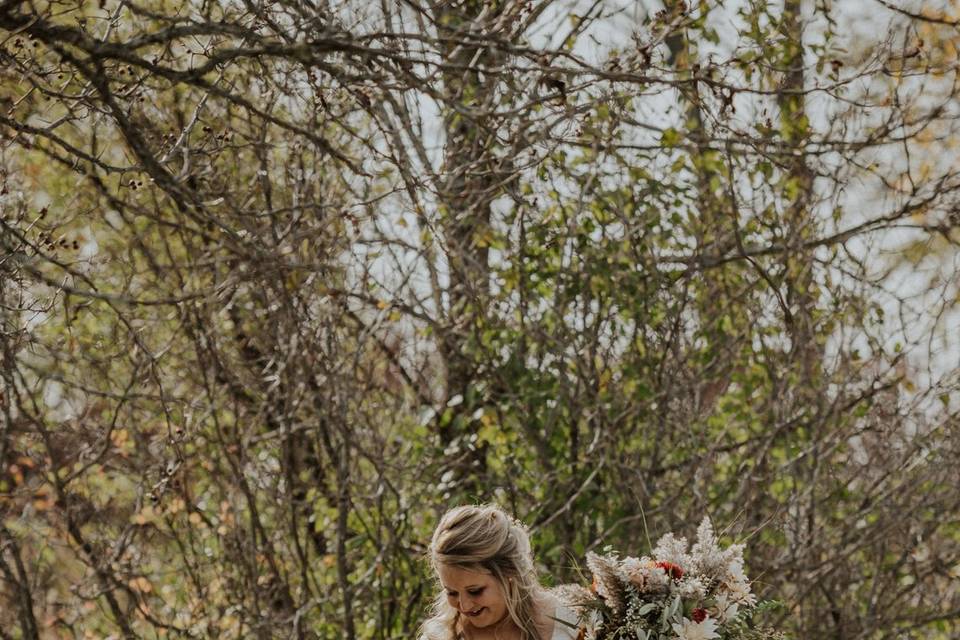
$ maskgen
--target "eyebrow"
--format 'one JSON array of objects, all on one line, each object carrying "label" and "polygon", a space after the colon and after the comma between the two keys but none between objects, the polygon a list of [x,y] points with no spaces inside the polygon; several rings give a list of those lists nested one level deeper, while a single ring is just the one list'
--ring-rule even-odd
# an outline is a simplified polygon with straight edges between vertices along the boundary
[{"label": "eyebrow", "polygon": [[[469,585],[463,588],[466,590],[475,589],[483,587],[485,585],[478,585],[474,584],[476,585]],[[443,588],[448,591],[450,591],[454,592],[457,590],[444,586]]]}]

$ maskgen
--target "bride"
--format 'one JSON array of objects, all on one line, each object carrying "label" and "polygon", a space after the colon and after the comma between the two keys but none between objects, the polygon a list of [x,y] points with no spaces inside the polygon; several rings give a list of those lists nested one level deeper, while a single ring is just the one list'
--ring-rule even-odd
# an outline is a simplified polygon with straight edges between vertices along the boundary
[{"label": "bride", "polygon": [[575,640],[577,616],[538,582],[527,530],[495,505],[456,507],[445,514],[435,530],[430,547],[430,558],[441,589],[434,606],[433,615],[421,627],[421,640]]}]

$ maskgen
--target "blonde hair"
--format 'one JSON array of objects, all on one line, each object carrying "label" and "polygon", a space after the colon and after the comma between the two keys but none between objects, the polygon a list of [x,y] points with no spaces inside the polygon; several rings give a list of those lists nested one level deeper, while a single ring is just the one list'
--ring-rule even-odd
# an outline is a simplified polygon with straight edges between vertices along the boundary
[{"label": "blonde hair", "polygon": [[[429,551],[431,563],[436,573],[440,566],[449,566],[491,574],[501,585],[508,613],[521,632],[521,640],[540,640],[535,614],[540,587],[533,561],[533,556],[526,528],[495,505],[458,506],[443,515],[434,533]],[[448,604],[445,594],[441,589],[434,604],[432,616],[422,625],[420,638],[424,640],[448,640],[458,638],[459,612]]]}]

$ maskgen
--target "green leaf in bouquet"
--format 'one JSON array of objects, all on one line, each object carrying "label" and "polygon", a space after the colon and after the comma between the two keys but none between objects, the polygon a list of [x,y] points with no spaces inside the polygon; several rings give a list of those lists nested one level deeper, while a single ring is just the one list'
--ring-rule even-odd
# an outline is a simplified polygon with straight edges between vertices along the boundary
[{"label": "green leaf in bouquet", "polygon": [[769,599],[758,602],[753,609],[753,615],[760,615],[768,613],[781,611],[786,609],[785,603],[779,600],[773,599]]},{"label": "green leaf in bouquet", "polygon": [[661,631],[665,632],[671,630],[671,623],[678,620],[678,614],[682,606],[681,598],[678,594],[668,606],[663,609],[661,617]]},{"label": "green leaf in bouquet", "polygon": [[682,603],[680,595],[676,595],[671,604],[669,608],[669,618],[676,618],[681,610],[682,608]]},{"label": "green leaf in bouquet", "polygon": [[637,615],[644,616],[648,614],[657,609],[657,603],[646,603],[637,610]]}]

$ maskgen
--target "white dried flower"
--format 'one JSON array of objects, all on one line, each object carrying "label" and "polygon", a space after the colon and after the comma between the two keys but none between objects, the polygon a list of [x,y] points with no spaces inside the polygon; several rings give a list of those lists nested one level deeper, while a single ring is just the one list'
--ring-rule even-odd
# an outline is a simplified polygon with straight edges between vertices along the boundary
[{"label": "white dried flower", "polygon": [[702,577],[698,575],[685,574],[681,580],[677,584],[674,591],[679,594],[682,598],[690,600],[698,600],[703,599],[706,595],[707,587]]},{"label": "white dried flower", "polygon": [[698,528],[697,541],[693,546],[690,553],[694,570],[702,574],[708,579],[723,581],[729,580],[728,574],[737,571],[737,566],[742,574],[744,544],[735,544],[725,549],[721,548],[709,518],[705,517]]},{"label": "white dried flower", "polygon": [[726,622],[736,617],[739,610],[739,604],[733,600],[728,593],[721,593],[715,598],[716,616],[722,622]]},{"label": "white dried flower", "polygon": [[626,582],[631,583],[640,593],[649,593],[666,591],[670,585],[670,577],[662,568],[657,566],[656,562],[645,556],[641,558],[627,557],[621,563],[620,569]]},{"label": "white dried flower", "polygon": [[698,623],[684,617],[680,623],[673,623],[672,627],[679,640],[711,640],[720,637],[717,631],[717,621],[708,617]]},{"label": "white dried flower", "polygon": [[668,533],[661,537],[653,551],[654,557],[659,561],[669,562],[679,566],[685,570],[689,569],[692,564],[692,559],[687,551],[688,545],[686,538],[682,537],[676,537],[672,533]]},{"label": "white dried flower", "polygon": [[756,603],[756,598],[751,592],[750,584],[744,572],[742,556],[739,556],[730,562],[722,579],[720,585],[721,593],[725,592],[731,601],[742,605],[751,606]]}]

